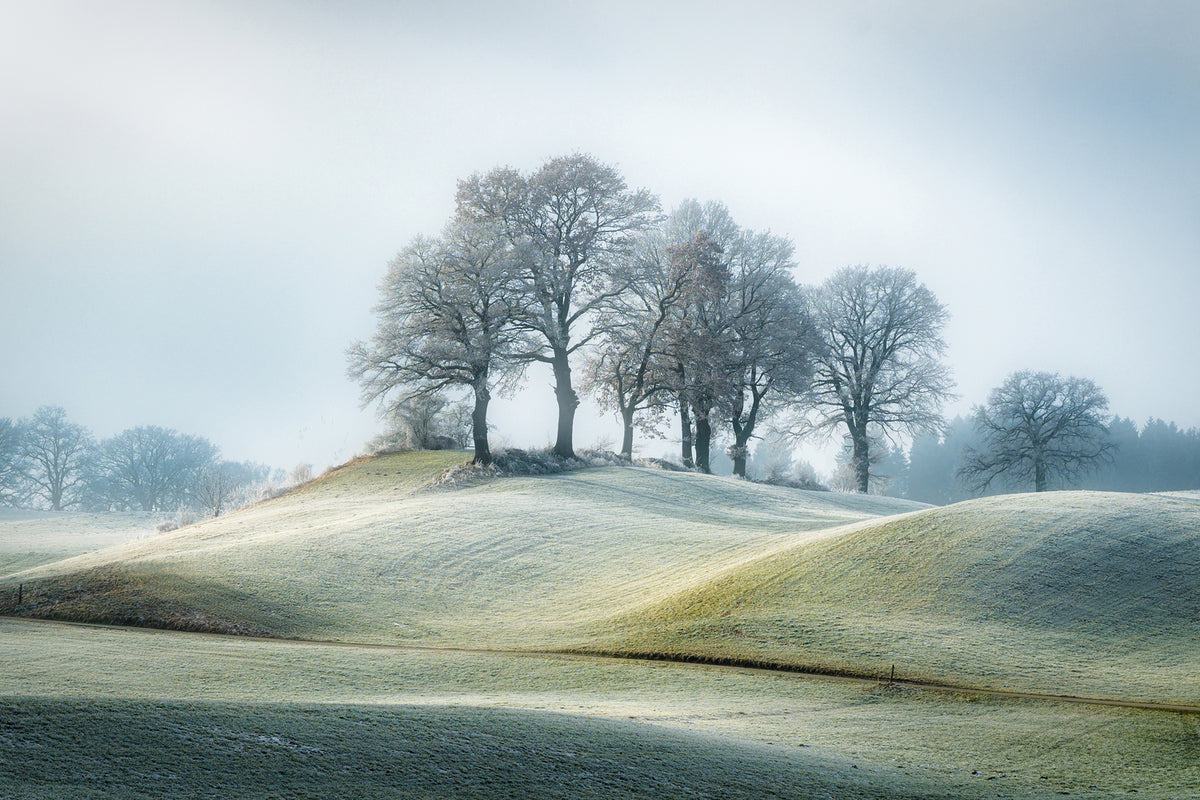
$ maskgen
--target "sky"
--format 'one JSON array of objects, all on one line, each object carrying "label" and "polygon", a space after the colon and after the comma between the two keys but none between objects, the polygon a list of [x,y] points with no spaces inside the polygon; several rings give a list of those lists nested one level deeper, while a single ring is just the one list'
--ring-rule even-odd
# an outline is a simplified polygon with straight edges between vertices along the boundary
[{"label": "sky", "polygon": [[[650,189],[668,210],[687,198],[722,201],[742,226],[788,236],[796,246],[796,280],[814,286],[847,264],[911,268],[949,309],[946,357],[959,386],[947,415],[966,413],[1016,369],[1045,370],[1091,378],[1107,392],[1112,412],[1143,422],[1151,416],[1200,427],[1200,4],[1189,2],[658,2],[227,2],[0,0],[0,417],[26,417],[41,405],[59,405],[101,439],[137,425],[158,425],[208,437],[231,459],[322,468],[354,457],[382,426],[346,374],[346,347],[374,329],[373,308],[388,261],[416,235],[438,233],[452,213],[456,180],[505,164],[529,173],[552,157],[583,151],[619,168],[630,186]],[[554,440],[553,378],[533,369],[521,394],[493,403],[494,436],[500,444],[543,447]],[[588,404],[579,413],[576,445],[620,442],[616,416]],[[648,451],[674,446],[642,439]]]}]

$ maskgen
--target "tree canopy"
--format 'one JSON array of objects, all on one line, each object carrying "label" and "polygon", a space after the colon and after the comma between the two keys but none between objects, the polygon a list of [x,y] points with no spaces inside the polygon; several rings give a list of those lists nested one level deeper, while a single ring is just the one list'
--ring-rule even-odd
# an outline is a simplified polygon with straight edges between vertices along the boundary
[{"label": "tree canopy", "polygon": [[819,344],[814,355],[815,371],[812,384],[813,413],[801,431],[846,428],[852,447],[851,462],[859,492],[867,492],[870,484],[870,443],[873,430],[882,436],[936,430],[941,426],[941,404],[951,396],[953,382],[941,359],[946,347],[941,335],[949,314],[933,293],[917,280],[915,273],[904,268],[855,266],[841,269],[814,293],[811,308]]},{"label": "tree canopy", "polygon": [[974,415],[974,426],[983,439],[981,447],[967,451],[960,475],[974,488],[984,490],[1001,475],[1012,481],[1032,482],[1036,492],[1045,491],[1054,480],[1073,479],[1094,468],[1108,458],[1113,447],[1106,424],[1108,399],[1097,385],[1088,379],[1025,370],[1014,373],[990,394],[986,404],[977,408]]}]

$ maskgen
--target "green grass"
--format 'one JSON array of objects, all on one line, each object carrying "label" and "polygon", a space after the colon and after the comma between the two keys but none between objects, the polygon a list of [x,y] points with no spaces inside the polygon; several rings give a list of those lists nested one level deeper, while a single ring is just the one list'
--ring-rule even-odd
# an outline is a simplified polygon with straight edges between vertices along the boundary
[{"label": "green grass", "polygon": [[500,479],[461,489],[420,491],[459,453],[398,454],[356,464],[275,501],[165,535],[51,565],[21,575],[29,593],[25,614],[221,631],[239,629],[287,637],[369,642],[543,648],[586,646],[604,634],[597,622],[653,598],[693,585],[720,570],[759,556],[765,549],[812,538],[839,524],[918,506],[901,501],[804,492],[697,475],[613,467],[550,476]]},{"label": "green grass", "polygon": [[711,797],[968,798],[1078,796],[1107,799],[1137,790],[1139,797],[1183,798],[1200,792],[1200,718],[1191,715],[981,698],[711,666],[263,641],[239,638],[0,620],[0,797],[601,797],[704,796]]},{"label": "green grass", "polygon": [[[778,664],[883,676],[896,664],[898,676],[975,687],[1200,704],[1200,503],[1190,496],[1059,493],[992,498],[936,509],[884,499],[790,490],[710,477],[632,468],[599,468],[558,475],[490,480],[453,490],[433,487],[437,474],[461,454],[399,454],[352,464],[277,500],[167,534],[138,538],[9,574],[0,581],[0,609],[11,613],[344,642],[340,645],[0,621],[0,797],[105,797],[135,786],[137,796],[657,796],[914,797],[1118,796],[1200,797],[1200,733],[1196,715],[949,694],[740,669],[562,655],[479,652],[478,648],[590,651]],[[67,515],[49,529],[51,542],[91,535]],[[13,607],[16,584],[24,585],[23,607]]]},{"label": "green grass", "polygon": [[990,498],[854,526],[824,540],[802,543],[724,572],[703,585],[648,604],[614,623],[613,651],[660,652],[758,660],[877,675],[888,674],[894,664],[900,676],[959,685],[1153,701],[1200,703],[1200,683],[1194,670],[1200,661],[1200,507],[1193,501],[1165,497],[1077,492]]}]

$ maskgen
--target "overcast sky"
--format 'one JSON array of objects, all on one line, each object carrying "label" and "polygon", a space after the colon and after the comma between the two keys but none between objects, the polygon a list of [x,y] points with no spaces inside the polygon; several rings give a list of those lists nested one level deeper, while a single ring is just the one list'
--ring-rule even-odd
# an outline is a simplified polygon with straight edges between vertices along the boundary
[{"label": "overcast sky", "polygon": [[[843,265],[865,263],[910,267],[949,308],[948,355],[962,397],[947,412],[964,414],[1015,369],[1030,368],[1091,377],[1109,394],[1113,411],[1141,422],[1152,416],[1200,425],[1200,3],[1108,2],[476,2],[0,2],[0,416],[23,417],[53,403],[102,438],[142,423],[208,436],[232,459],[320,467],[355,456],[379,425],[345,375],[345,348],[373,329],[372,307],[388,260],[415,235],[437,233],[452,212],[456,179],[503,164],[530,171],[551,157],[581,151],[618,166],[631,186],[649,188],[669,207],[688,197],[725,202],[740,225],[787,235],[796,245],[799,281],[817,284]],[[555,425],[550,375],[533,372],[525,396],[496,405],[497,436],[515,445],[548,445]],[[620,441],[616,418],[585,410],[575,442]]]}]

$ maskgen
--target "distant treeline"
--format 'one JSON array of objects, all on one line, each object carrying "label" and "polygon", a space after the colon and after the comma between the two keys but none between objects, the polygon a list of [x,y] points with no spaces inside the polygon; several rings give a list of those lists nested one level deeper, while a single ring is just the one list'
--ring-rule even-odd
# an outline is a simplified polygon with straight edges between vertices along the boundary
[{"label": "distant treeline", "polygon": [[96,440],[88,429],[69,420],[63,408],[45,405],[27,419],[0,418],[0,505],[60,510],[175,512],[189,509],[215,516],[252,501],[270,484],[284,481],[284,473],[262,464],[221,460],[218,447],[204,437],[185,434],[158,426],[136,426],[105,440]]},{"label": "distant treeline", "polygon": [[[1132,419],[1115,417],[1108,426],[1109,438],[1116,446],[1107,462],[1068,485],[1056,485],[1049,488],[1138,492],[1200,489],[1200,428],[1182,429],[1172,422],[1151,418],[1141,429]],[[967,488],[958,474],[968,448],[980,449],[983,443],[970,418],[959,416],[950,421],[941,437],[919,436],[914,440],[907,459],[892,457],[885,471],[892,482],[883,489],[888,494],[936,504],[952,503],[978,496]],[[1032,488],[1025,484],[1010,485],[1001,481],[989,488],[988,494],[1028,491]]]}]

